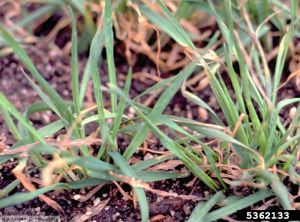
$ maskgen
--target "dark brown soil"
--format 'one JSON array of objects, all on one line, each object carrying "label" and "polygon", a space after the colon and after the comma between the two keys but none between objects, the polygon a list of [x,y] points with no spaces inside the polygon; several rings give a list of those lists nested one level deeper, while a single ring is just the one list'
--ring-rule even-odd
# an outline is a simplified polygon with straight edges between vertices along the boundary
[{"label": "dark brown soil", "polygon": [[[100,213],[88,219],[87,221],[139,221],[140,217],[138,209],[134,209],[132,201],[126,200],[124,198],[120,193],[116,193],[116,188],[112,185],[106,185],[91,198],[83,203],[74,199],[77,194],[84,196],[87,192],[83,191],[64,191],[58,194],[54,192],[50,192],[46,195],[56,200],[62,207],[64,209],[65,215],[61,215],[46,204],[37,199],[21,204],[5,208],[0,210],[0,215],[4,215],[8,216],[12,215],[43,216],[59,216],[64,221],[70,221],[75,217],[79,215],[88,215],[90,211],[94,208],[97,203],[110,199],[108,203]],[[195,205],[194,201],[187,200],[183,200],[179,198],[163,198],[152,193],[147,193],[147,197],[149,202],[150,212],[150,216],[163,218],[163,221],[184,221],[187,219]],[[186,186],[187,182],[192,178],[174,181],[170,180],[153,184],[152,185],[162,190],[175,192],[179,194],[191,194],[196,196],[203,197],[203,186],[196,183],[191,192]],[[1,173],[2,175],[6,175],[5,181],[12,181],[14,177],[11,175],[10,168],[5,168]],[[8,184],[2,180],[1,188]],[[24,188],[18,187],[18,191],[25,192]],[[127,186],[122,186],[126,191],[130,192]]]}]

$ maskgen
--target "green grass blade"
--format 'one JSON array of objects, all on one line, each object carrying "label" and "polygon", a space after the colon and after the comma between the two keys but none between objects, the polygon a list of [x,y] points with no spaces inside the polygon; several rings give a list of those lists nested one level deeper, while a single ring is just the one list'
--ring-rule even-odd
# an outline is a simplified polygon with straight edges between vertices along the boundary
[{"label": "green grass blade", "polygon": [[73,6],[82,14],[84,13],[84,8],[85,0],[67,0],[67,2]]},{"label": "green grass blade", "polygon": [[[34,113],[46,111],[51,109],[49,107],[45,102],[40,102],[40,101],[31,105],[27,108],[23,114],[27,121],[29,121],[29,119],[30,115]],[[18,128],[23,138],[29,135],[26,129],[22,124],[18,123]]]},{"label": "green grass blade", "polygon": [[52,101],[42,90],[28,75],[25,72],[23,73],[26,78],[31,86],[42,100],[46,103],[49,107],[54,112],[61,118],[64,118],[61,115],[61,114],[57,109],[55,105]]},{"label": "green grass blade", "polygon": [[[114,35],[113,37],[112,22],[112,13],[111,0],[107,0],[105,1],[104,18],[104,28],[105,36],[106,54],[108,66],[108,69],[109,83],[117,86],[116,73],[114,61],[113,45]],[[117,98],[115,94],[111,94],[111,102],[112,112],[117,112]]]},{"label": "green grass blade", "polygon": [[[43,138],[49,137],[50,136],[54,134],[60,130],[64,127],[64,124],[62,120],[59,120],[37,130],[38,134]],[[19,141],[11,147],[14,148],[16,148],[20,146],[28,144],[32,142],[31,137],[27,136],[26,137]]]},{"label": "green grass blade", "polygon": [[[117,111],[117,115],[115,119],[112,131],[112,136],[114,140],[117,135],[118,131],[119,130],[122,119],[124,112],[126,104],[126,102],[122,97],[119,102]],[[128,72],[127,79],[125,83],[124,90],[124,94],[128,96],[129,94],[130,87],[132,78],[132,71],[131,68]]]},{"label": "green grass blade", "polygon": [[[172,83],[163,93],[157,101],[154,107],[149,116],[150,119],[152,119],[156,116],[161,114],[177,91],[180,89],[181,85],[185,79],[187,79],[193,72],[196,67],[196,63],[192,63],[189,65],[183,70],[178,74]],[[142,129],[136,134],[127,148],[123,155],[126,159],[129,159],[144,140],[144,139],[148,132],[148,128],[145,124]]]},{"label": "green grass blade", "polygon": [[185,47],[188,47],[192,49],[196,49],[193,43],[190,39],[188,35],[182,28],[176,19],[169,11],[164,4],[160,1],[158,1],[159,6],[161,7],[166,17],[164,17],[154,11],[150,9],[144,5],[140,4],[139,8],[142,14],[146,17],[154,24],[159,28],[171,36],[174,40],[180,44]]},{"label": "green grass blade", "polygon": [[272,192],[271,192],[267,190],[261,190],[256,193],[244,198],[231,203],[228,205],[219,209],[215,210],[211,212],[206,215],[203,221],[208,221],[206,222],[215,221],[219,219],[223,219],[225,216],[229,216],[234,213],[238,210],[241,210],[269,197],[272,195]]},{"label": "green grass blade", "polygon": [[[178,36],[180,36],[184,42],[185,43],[184,46],[188,46],[192,49],[196,49],[196,48],[188,35],[177,20],[175,16],[171,14],[171,13],[161,0],[158,0],[158,3],[162,10],[166,16],[167,20],[172,24],[172,33],[169,34],[174,37],[175,33],[178,33]],[[158,25],[157,23],[156,25]]]},{"label": "green grass blade", "polygon": [[274,80],[272,94],[272,101],[274,105],[276,101],[278,86],[279,86],[286,58],[288,50],[289,47],[287,47],[291,41],[294,35],[296,23],[297,22],[298,8],[299,1],[297,0],[292,0],[291,2],[291,6],[292,20],[288,31],[284,36],[280,43],[279,48],[278,54],[276,62],[274,77],[273,76]]},{"label": "green grass blade", "polygon": [[46,14],[49,14],[53,12],[57,9],[59,5],[57,4],[48,4],[50,5],[46,5],[33,12],[32,12],[24,17],[20,21],[16,22],[16,25],[21,27],[25,27],[29,25],[30,25],[30,23],[35,21]]},{"label": "green grass blade", "polygon": [[[155,182],[169,179],[173,179],[187,177],[189,173],[179,173],[160,171],[145,171],[131,168],[134,170],[135,175],[137,175],[137,179],[141,180],[145,182]],[[122,179],[115,177],[111,176],[107,171],[102,171],[96,170],[98,171],[90,170],[90,168],[87,172],[87,175],[92,178],[104,180],[108,181],[106,182],[113,181],[121,181],[122,183]],[[115,174],[122,174],[121,170],[117,170],[113,172],[117,173]]]},{"label": "green grass blade", "polygon": [[210,198],[209,199],[208,201],[204,202],[200,201],[202,202],[198,203],[196,207],[195,207],[188,220],[188,222],[196,222],[203,221],[204,218],[214,205],[221,201],[225,196],[224,195],[221,191],[219,191]]},{"label": "green grass blade", "polygon": [[41,142],[41,143],[46,145],[45,141],[43,139],[40,135],[31,125],[17,110],[7,99],[1,92],[0,95],[0,106],[8,112],[13,116],[20,122],[24,125],[29,132],[34,136],[37,141]]},{"label": "green grass blade", "polygon": [[138,170],[143,170],[158,164],[167,160],[176,157],[173,155],[165,155],[167,156],[162,156],[154,157],[148,160],[141,161],[133,165],[132,166],[133,169]]},{"label": "green grass blade", "polygon": [[[93,50],[91,51],[86,65],[84,71],[80,87],[79,99],[80,103],[80,107],[82,107],[88,83],[92,74],[92,60],[98,61],[102,52],[104,40],[104,32],[102,28],[102,26],[100,26],[97,31],[95,35],[96,36],[98,36],[97,43],[98,44],[93,43],[93,48],[89,48]],[[98,65],[97,62],[96,65]]]},{"label": "green grass blade", "polygon": [[286,186],[280,181],[278,176],[271,173],[265,170],[263,171],[256,172],[264,179],[267,180],[276,196],[277,196],[281,204],[285,210],[295,210],[295,209],[292,205],[289,195],[289,192]]},{"label": "green grass blade", "polygon": [[150,92],[163,88],[167,88],[172,81],[177,77],[175,76],[173,76],[166,79],[163,79],[159,82],[148,88],[140,94],[133,99],[136,100],[136,99],[146,95]]},{"label": "green grass blade", "polygon": [[[278,151],[276,150],[278,149],[274,148],[274,142],[276,138],[276,133],[277,121],[281,119],[279,119],[279,114],[282,109],[287,106],[291,104],[300,102],[300,98],[295,98],[291,99],[287,99],[283,100],[278,103],[276,108],[272,111],[270,119],[269,133],[268,144],[265,156],[265,157],[268,161],[272,156],[274,154]],[[297,118],[296,119],[297,121]]]},{"label": "green grass blade", "polygon": [[196,95],[189,92],[185,89],[182,89],[182,95],[189,100],[194,103],[201,107],[202,107],[209,111],[209,113],[213,119],[216,124],[220,125],[224,125],[224,123],[222,121],[213,110],[210,106],[197,96]]},{"label": "green grass blade", "polygon": [[0,198],[4,198],[6,196],[20,184],[20,181],[17,179],[15,180],[9,184],[4,188],[0,190]]},{"label": "green grass blade", "polygon": [[100,160],[94,157],[90,156],[89,157],[85,157],[77,158],[73,160],[69,161],[67,161],[76,165],[78,165],[85,168],[86,169],[94,171],[105,171],[114,170],[117,168],[112,165],[106,162]]},{"label": "green grass blade", "polygon": [[[101,34],[102,30],[103,29],[99,28],[98,29],[93,39],[90,48],[90,53],[89,57],[87,73],[91,73],[92,74],[92,78],[94,90],[95,99],[96,99],[97,108],[99,125],[101,129],[101,132],[102,144],[97,156],[99,158],[103,155],[105,146],[104,146],[107,136],[110,137],[109,134],[109,128],[105,121],[104,101],[101,86],[101,80],[98,67],[99,52],[97,50],[100,48],[96,46],[102,45],[103,37]],[[112,140],[109,137],[110,141]]]},{"label": "green grass blade", "polygon": [[2,116],[10,131],[16,140],[21,140],[22,138],[21,132],[19,132],[19,131],[12,119],[8,111],[4,108],[3,109],[0,105],[0,112],[2,115]]},{"label": "green grass blade", "polygon": [[[146,195],[143,189],[138,187],[133,187],[134,192],[136,193],[140,208],[141,214],[141,221],[146,222],[149,220],[149,208],[147,200]],[[121,170],[126,176],[134,178],[138,178],[134,171],[131,168],[123,157],[118,153],[110,153],[110,155],[118,166],[119,166]]]},{"label": "green grass blade", "polygon": [[101,128],[101,137],[103,141],[103,142],[97,156],[100,157],[102,156],[104,149],[104,141],[106,141],[106,138],[109,132],[109,128],[106,123],[105,120],[104,115],[105,117],[104,109],[103,96],[101,86],[101,81],[98,68],[96,59],[94,55],[95,53],[94,54],[93,46],[98,43],[97,39],[98,35],[98,30],[93,40],[91,46],[91,52],[90,56],[92,56],[91,59],[91,68],[93,84],[95,97],[97,106],[97,110],[99,119],[99,124]]},{"label": "green grass blade", "polygon": [[79,116],[80,112],[79,90],[79,81],[78,62],[78,57],[77,40],[77,36],[76,19],[72,10],[70,6],[69,8],[69,12],[71,16],[72,22],[72,30],[71,41],[72,45],[71,60],[71,65],[72,85],[72,91],[73,101],[75,109],[77,116]]}]

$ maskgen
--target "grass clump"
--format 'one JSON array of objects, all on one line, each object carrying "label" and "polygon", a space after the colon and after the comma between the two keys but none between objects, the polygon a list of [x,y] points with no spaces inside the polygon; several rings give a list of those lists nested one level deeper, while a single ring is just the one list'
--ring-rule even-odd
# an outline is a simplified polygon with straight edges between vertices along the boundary
[{"label": "grass clump", "polygon": [[[5,121],[17,141],[13,147],[4,150],[1,155],[1,164],[15,157],[19,163],[13,171],[17,179],[2,190],[1,194],[0,207],[16,204],[39,197],[58,211],[63,211],[55,201],[48,198],[44,193],[58,189],[76,189],[118,181],[131,185],[139,204],[142,221],[149,221],[149,208],[145,191],[154,191],[147,182],[181,178],[191,174],[200,179],[214,194],[198,204],[188,221],[214,221],[231,215],[239,209],[243,209],[275,195],[282,208],[289,210],[297,208],[286,186],[282,181],[287,175],[293,184],[299,185],[299,176],[296,171],[299,162],[296,158],[300,136],[297,124],[300,119],[299,106],[290,125],[283,124],[279,113],[287,106],[299,102],[299,98],[279,100],[278,95],[279,87],[288,53],[288,46],[296,35],[298,2],[292,0],[290,9],[278,1],[273,1],[270,8],[263,1],[255,3],[248,2],[240,5],[235,1],[225,0],[216,5],[211,1],[183,1],[178,5],[193,13],[200,7],[215,18],[223,41],[219,48],[210,49],[219,39],[213,36],[207,40],[207,47],[199,49],[194,43],[192,35],[184,30],[178,21],[178,17],[190,18],[179,8],[175,16],[161,0],[151,3],[144,1],[131,2],[140,19],[149,19],[147,23],[160,29],[163,33],[160,39],[162,44],[170,37],[179,44],[191,61],[175,76],[162,80],[145,91],[143,95],[159,89],[163,91],[152,108],[146,107],[129,96],[132,79],[132,71],[128,70],[127,80],[123,89],[118,86],[114,55],[113,15],[118,8],[118,2],[112,5],[110,0],[106,0],[101,22],[90,44],[89,57],[80,83],[78,67],[76,19],[70,7],[69,12],[72,22],[72,90],[73,100],[69,102],[63,100],[51,87],[39,72],[25,51],[4,27],[0,26],[0,35],[3,42],[10,47],[22,62],[31,75],[23,73],[42,101],[29,107],[24,115],[17,111],[1,92],[0,97],[0,109]],[[182,117],[164,114],[165,110],[178,91],[189,101],[207,110],[211,118],[211,125]],[[204,73],[221,110],[221,116],[191,90],[187,83],[195,71]],[[150,133],[157,137],[169,154],[163,157],[156,157],[133,164],[128,163]],[[282,32],[274,70],[269,67],[264,49],[268,50],[267,19]],[[60,119],[36,131],[28,117],[32,111],[38,112],[46,109],[54,112]],[[180,160],[187,170],[186,172],[150,171],[146,169],[173,158]],[[28,178],[25,171],[27,165],[42,172],[43,186],[37,189]],[[103,44],[107,61],[109,90],[102,86],[102,75],[98,68],[101,58]],[[235,196],[225,197],[222,190],[228,190],[246,186],[253,188],[253,193],[247,197]],[[92,81],[96,105],[92,107],[84,107],[84,97],[90,80]],[[131,140],[124,153],[120,152],[117,141],[119,135],[131,135]],[[95,121],[100,128],[92,135],[87,135],[84,129],[87,124]],[[285,22],[290,21],[287,30],[280,17],[276,13],[270,17],[273,5],[280,9]],[[62,141],[47,138],[65,128],[66,132]],[[30,192],[9,194],[20,183]],[[104,91],[109,94],[111,107],[108,111],[104,105]],[[132,107],[138,115],[133,118],[126,115],[126,107]],[[100,147],[94,151],[91,146],[96,144]],[[207,139],[213,139],[212,143],[207,143]],[[166,127],[168,134],[162,127]]]}]

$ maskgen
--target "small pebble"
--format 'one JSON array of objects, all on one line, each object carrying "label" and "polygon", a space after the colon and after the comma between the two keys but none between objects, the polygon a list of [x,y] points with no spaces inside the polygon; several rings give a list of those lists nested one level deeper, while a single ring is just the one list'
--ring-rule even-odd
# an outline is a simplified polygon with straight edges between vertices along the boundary
[{"label": "small pebble", "polygon": [[51,121],[51,113],[52,112],[48,111],[44,113],[42,113],[42,117],[45,123],[49,124]]},{"label": "small pebble", "polygon": [[81,197],[81,195],[77,194],[73,196],[74,201],[75,200],[79,200]]},{"label": "small pebble", "polygon": [[186,215],[190,215],[191,211],[190,207],[186,205],[183,206],[183,210],[185,214]]},{"label": "small pebble", "polygon": [[68,94],[69,96],[69,91],[67,90],[63,90],[63,95],[67,96]]},{"label": "small pebble", "polygon": [[118,213],[117,211],[112,217],[113,220],[116,220],[120,215],[119,211]]},{"label": "small pebble", "polygon": [[200,119],[203,120],[207,120],[208,118],[208,113],[204,108],[200,107],[198,107],[198,114]]},{"label": "small pebble", "polygon": [[208,191],[204,191],[204,197],[205,197],[209,196],[209,192]]},{"label": "small pebble", "polygon": [[129,110],[128,117],[133,118],[135,116],[135,112],[134,108],[130,107]]},{"label": "small pebble", "polygon": [[148,160],[153,158],[153,155],[151,153],[147,153],[144,157],[144,160]]},{"label": "small pebble", "polygon": [[93,212],[89,209],[90,210],[87,210],[85,214],[88,215],[92,215]]},{"label": "small pebble", "polygon": [[296,107],[292,107],[290,110],[289,114],[289,118],[292,120],[295,116],[297,111],[297,108]]},{"label": "small pebble", "polygon": [[295,80],[296,90],[299,91],[300,91],[300,78],[298,74]]},{"label": "small pebble", "polygon": [[187,112],[187,118],[189,119],[193,119],[193,114],[190,106],[188,105],[186,106]]},{"label": "small pebble", "polygon": [[93,202],[94,207],[95,206],[99,205],[100,201],[101,201],[99,197],[97,197]]},{"label": "small pebble", "polygon": [[179,113],[181,110],[178,104],[175,104],[174,108],[173,109],[174,112]]}]

